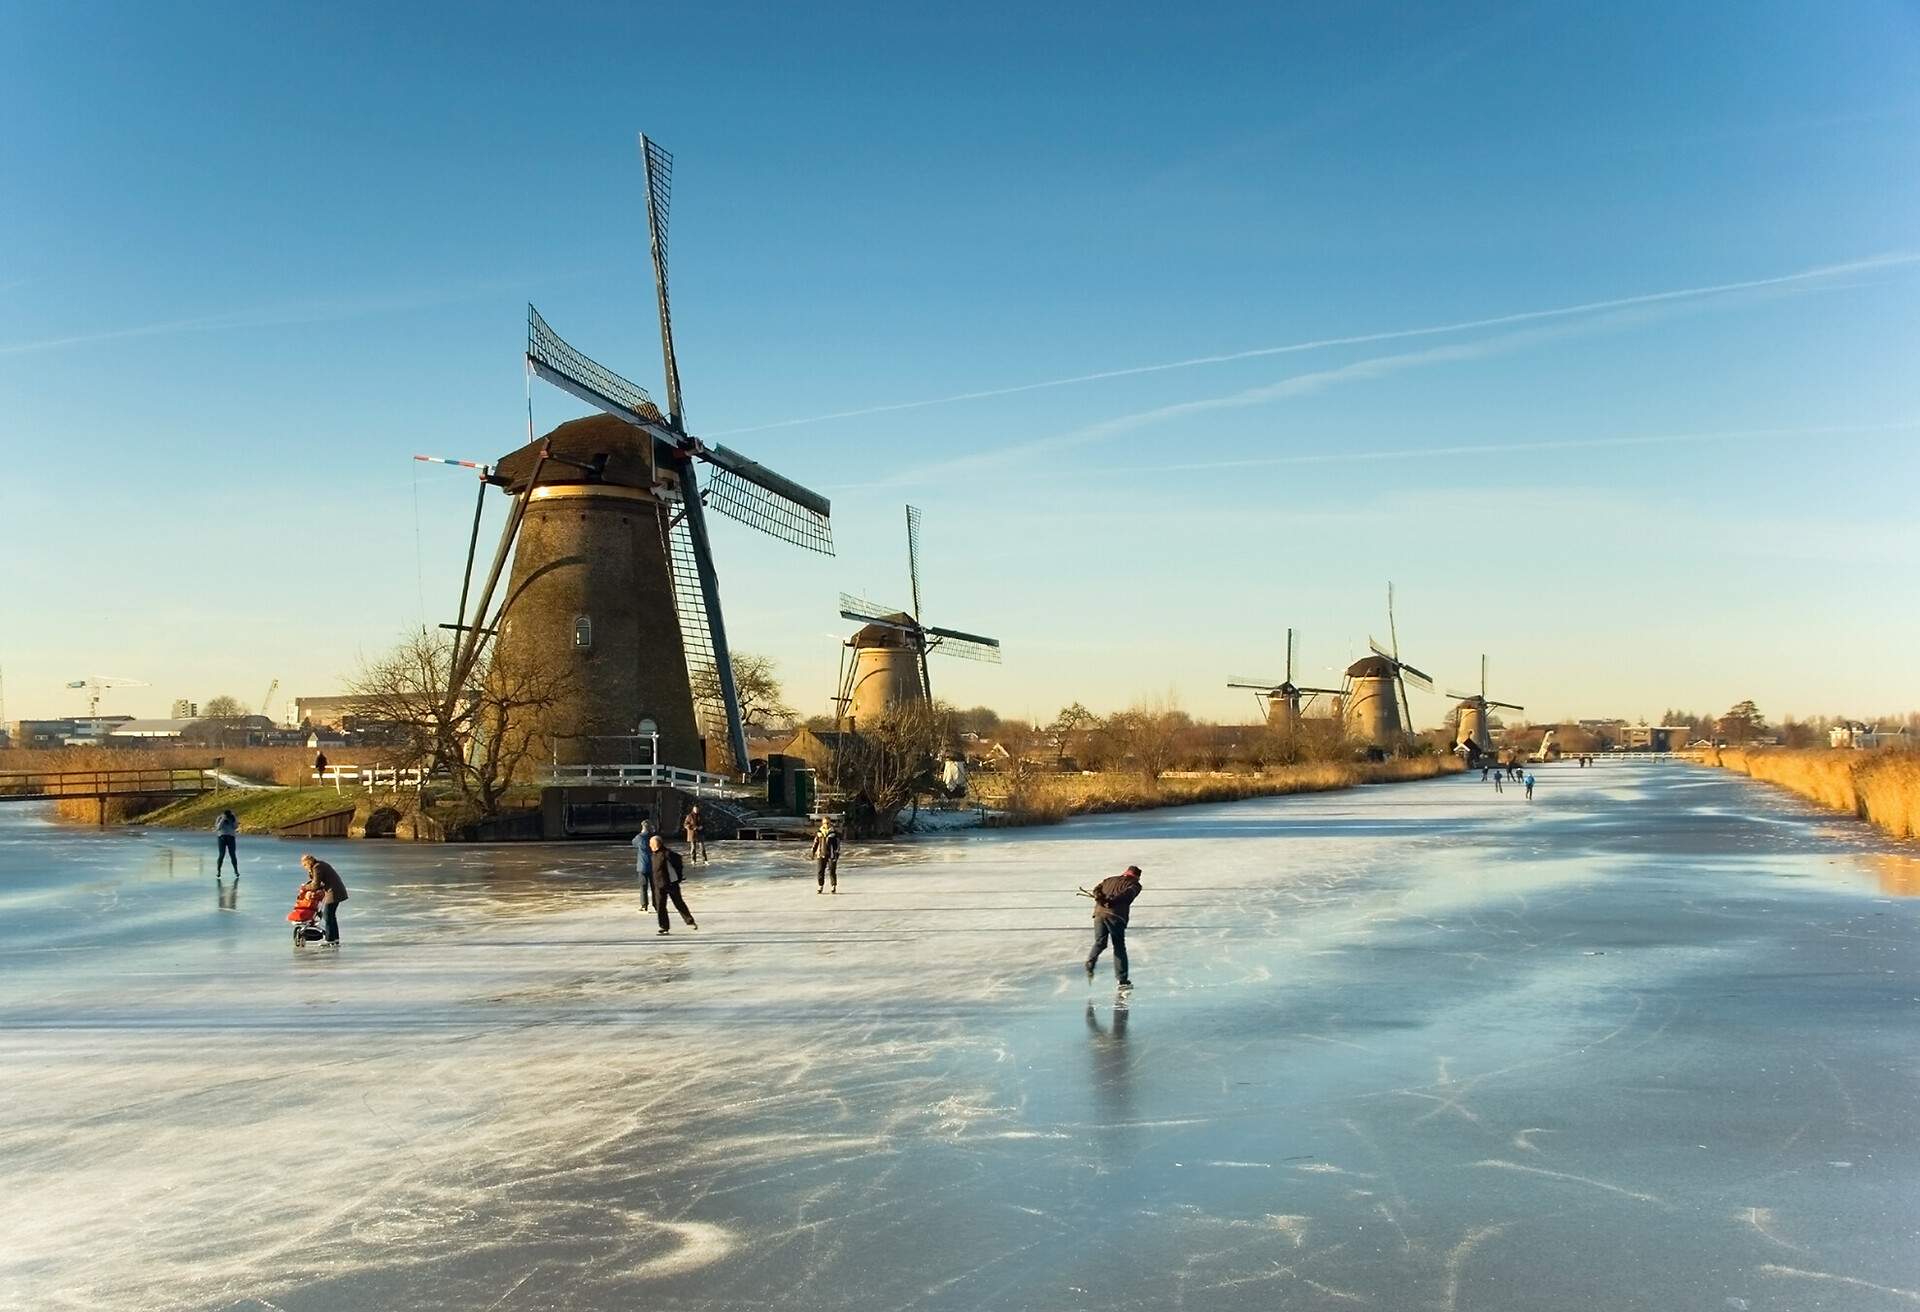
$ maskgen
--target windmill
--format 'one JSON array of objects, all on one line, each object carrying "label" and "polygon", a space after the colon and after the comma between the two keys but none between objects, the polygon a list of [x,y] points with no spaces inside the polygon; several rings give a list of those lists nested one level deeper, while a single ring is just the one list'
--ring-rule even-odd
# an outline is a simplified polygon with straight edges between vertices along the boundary
[{"label": "windmill", "polygon": [[1371,746],[1385,750],[1396,748],[1405,734],[1411,732],[1411,714],[1405,686],[1410,682],[1423,691],[1432,691],[1431,677],[1401,658],[1395,618],[1393,585],[1388,583],[1388,612],[1391,649],[1369,638],[1371,653],[1347,668],[1346,712],[1360,737]]},{"label": "windmill", "polygon": [[840,615],[863,626],[844,644],[853,657],[843,662],[837,703],[842,720],[857,725],[874,721],[892,707],[932,699],[927,657],[932,651],[971,660],[998,663],[1001,658],[999,640],[953,629],[924,625],[918,564],[921,511],[908,504],[906,518],[912,611],[902,611],[841,593]]},{"label": "windmill", "polygon": [[1345,690],[1294,685],[1295,630],[1288,628],[1287,634],[1285,678],[1278,682],[1244,678],[1229,680],[1227,687],[1253,689],[1265,702],[1265,713],[1269,725],[1291,729],[1298,727],[1303,705],[1320,695],[1341,696]]},{"label": "windmill", "polygon": [[1449,690],[1445,695],[1458,700],[1458,717],[1454,746],[1456,752],[1464,748],[1470,760],[1492,753],[1492,744],[1488,729],[1488,708],[1523,710],[1523,706],[1490,699],[1487,695],[1487,656],[1483,653],[1481,657],[1479,693],[1465,693]]},{"label": "windmill", "polygon": [[[794,545],[831,555],[830,501],[727,447],[703,441],[687,431],[670,312],[667,245],[673,157],[643,134],[639,141],[647,182],[646,206],[665,383],[664,412],[643,388],[577,351],[528,306],[529,423],[526,444],[480,472],[480,485],[445,696],[447,716],[474,681],[486,640],[496,637],[495,667],[560,669],[572,676],[563,694],[541,714],[541,733],[556,764],[590,762],[650,739],[659,764],[705,766],[692,690],[696,682],[714,687],[736,768],[745,769],[747,751],[708,532],[709,509]],[[536,439],[531,424],[531,379],[537,376],[603,413],[567,422]],[[487,575],[467,607],[486,487],[500,487],[512,498]],[[510,559],[512,567],[504,595],[494,601]]]}]

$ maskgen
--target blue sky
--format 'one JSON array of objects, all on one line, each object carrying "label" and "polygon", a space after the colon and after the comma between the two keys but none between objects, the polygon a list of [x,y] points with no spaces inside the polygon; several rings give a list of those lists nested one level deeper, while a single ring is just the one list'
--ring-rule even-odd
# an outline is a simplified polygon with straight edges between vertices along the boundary
[{"label": "blue sky", "polygon": [[[1495,692],[1546,718],[1718,708],[1750,695],[1769,713],[1865,713],[1914,705],[1920,354],[1920,13],[1912,5],[1292,6],[857,8],[22,5],[0,2],[0,545],[9,561],[0,634],[10,716],[76,710],[65,681],[97,672],[149,680],[108,705],[161,714],[173,696],[321,693],[408,628],[452,618],[472,481],[409,461],[415,452],[490,459],[523,440],[523,306],[530,300],[579,347],[659,390],[637,130],[676,152],[672,284],[688,423],[833,496],[839,557],[820,560],[723,522],[715,546],[735,646],[776,656],[797,706],[822,710],[834,679],[837,591],[906,597],[902,502],[925,508],[927,619],[1003,638],[1005,666],[942,665],[938,692],[1019,715],[1162,696],[1222,718],[1252,709],[1224,680],[1269,671],[1291,624],[1309,674],[1326,678],[1382,630],[1389,577],[1408,655],[1457,687],[1491,654]],[[543,428],[580,408],[543,387],[534,414]]]}]

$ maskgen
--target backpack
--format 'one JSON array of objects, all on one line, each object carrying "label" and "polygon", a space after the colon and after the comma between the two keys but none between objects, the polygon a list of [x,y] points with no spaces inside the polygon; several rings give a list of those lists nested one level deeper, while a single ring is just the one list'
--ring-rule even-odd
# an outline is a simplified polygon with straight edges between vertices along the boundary
[{"label": "backpack", "polygon": [[669,882],[680,883],[683,877],[684,863],[678,852],[671,849],[666,849],[663,854],[667,869]]}]

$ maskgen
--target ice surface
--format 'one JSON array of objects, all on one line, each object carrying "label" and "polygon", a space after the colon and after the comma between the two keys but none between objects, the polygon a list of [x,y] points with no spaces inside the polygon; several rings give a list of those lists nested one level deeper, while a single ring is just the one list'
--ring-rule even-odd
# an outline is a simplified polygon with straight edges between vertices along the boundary
[{"label": "ice surface", "polygon": [[[212,835],[57,830],[28,808],[0,810],[0,1306],[28,1308],[1274,1308],[1887,1308],[1920,1302],[1919,908],[1912,855],[1741,778],[1679,766],[1543,767],[1535,803],[1466,778],[849,848],[837,896],[817,896],[803,851],[722,846],[687,886],[701,929],[658,939],[638,908],[628,848],[578,845],[474,849],[310,840],[350,885],[340,951],[293,947],[286,922],[301,844],[243,838],[241,888],[215,886]],[[1147,872],[1130,939],[1137,989],[1127,1003],[1081,973],[1089,906],[1073,892],[1131,862]]]}]

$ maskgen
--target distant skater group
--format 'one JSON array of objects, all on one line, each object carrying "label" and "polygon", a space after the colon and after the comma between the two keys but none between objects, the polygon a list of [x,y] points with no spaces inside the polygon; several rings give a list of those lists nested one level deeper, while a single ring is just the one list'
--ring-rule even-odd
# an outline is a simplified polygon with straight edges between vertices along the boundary
[{"label": "distant skater group", "polygon": [[1536,781],[1535,776],[1517,764],[1495,764],[1482,766],[1482,782],[1491,779],[1496,793],[1504,793],[1504,782],[1511,781],[1523,784],[1526,799],[1532,801]]}]

